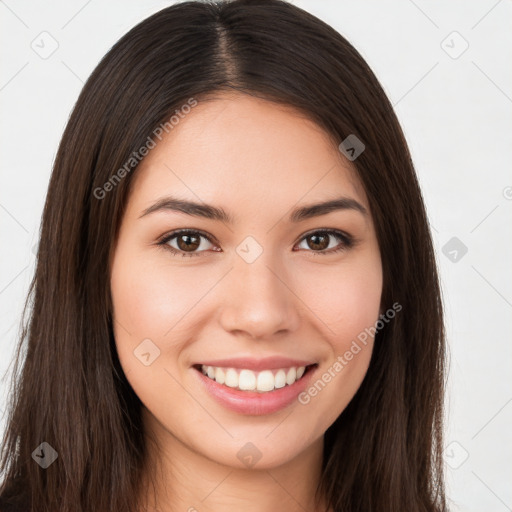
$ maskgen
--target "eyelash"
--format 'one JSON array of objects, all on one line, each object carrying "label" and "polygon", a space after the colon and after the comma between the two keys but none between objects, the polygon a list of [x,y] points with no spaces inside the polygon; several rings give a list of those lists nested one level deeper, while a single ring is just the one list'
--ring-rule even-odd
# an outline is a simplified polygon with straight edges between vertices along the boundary
[{"label": "eyelash", "polygon": [[[304,235],[299,241],[299,243],[315,234],[332,235],[338,238],[341,242],[339,247],[333,249],[320,251],[308,250],[305,252],[311,252],[314,256],[323,255],[331,255],[350,248],[355,245],[355,239],[350,235],[341,231],[332,229],[318,229]],[[165,250],[169,251],[174,255],[180,255],[183,257],[187,257],[200,256],[203,251],[188,253],[171,247],[168,243],[171,240],[182,234],[189,234],[200,235],[205,238],[211,243],[213,243],[209,236],[205,233],[199,230],[184,229],[180,230],[177,230],[165,235],[157,243],[158,246]]]}]

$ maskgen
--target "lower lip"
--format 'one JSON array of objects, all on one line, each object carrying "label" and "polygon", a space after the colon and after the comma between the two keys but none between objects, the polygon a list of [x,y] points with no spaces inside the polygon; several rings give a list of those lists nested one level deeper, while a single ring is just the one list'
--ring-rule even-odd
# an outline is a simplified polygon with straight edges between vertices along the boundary
[{"label": "lower lip", "polygon": [[206,389],[215,400],[226,408],[238,413],[250,415],[262,415],[271,414],[281,410],[288,406],[296,400],[298,396],[307,386],[313,374],[319,366],[314,366],[309,368],[302,378],[298,380],[292,385],[286,385],[282,388],[277,389],[273,391],[261,393],[253,391],[243,391],[220,384],[206,376],[199,369],[193,368]]}]

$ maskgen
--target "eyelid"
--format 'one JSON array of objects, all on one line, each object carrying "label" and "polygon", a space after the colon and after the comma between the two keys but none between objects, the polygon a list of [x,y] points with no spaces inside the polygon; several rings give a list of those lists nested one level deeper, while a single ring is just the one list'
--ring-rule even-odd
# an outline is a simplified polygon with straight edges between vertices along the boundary
[{"label": "eyelid", "polygon": [[349,242],[355,241],[354,237],[348,233],[342,230],[334,228],[330,228],[324,227],[326,228],[317,228],[310,230],[306,232],[301,235],[297,242],[299,242],[311,235],[319,233],[325,233],[333,235],[343,239],[344,241]]},{"label": "eyelid", "polygon": [[210,241],[214,241],[215,239],[213,236],[206,232],[196,228],[182,228],[180,229],[173,230],[161,236],[157,241],[158,242],[168,241],[169,239],[173,238],[178,235],[185,233],[199,234]]}]

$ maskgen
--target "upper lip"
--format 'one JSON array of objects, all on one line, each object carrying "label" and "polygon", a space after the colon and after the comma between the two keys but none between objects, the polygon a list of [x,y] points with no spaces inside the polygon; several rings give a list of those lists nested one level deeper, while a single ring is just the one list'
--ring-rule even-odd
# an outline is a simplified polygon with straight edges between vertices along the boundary
[{"label": "upper lip", "polygon": [[274,356],[260,359],[246,357],[203,361],[194,364],[217,367],[221,367],[241,369],[247,369],[255,371],[261,371],[267,369],[277,369],[295,367],[308,366],[316,363],[314,361],[298,360],[285,357]]}]

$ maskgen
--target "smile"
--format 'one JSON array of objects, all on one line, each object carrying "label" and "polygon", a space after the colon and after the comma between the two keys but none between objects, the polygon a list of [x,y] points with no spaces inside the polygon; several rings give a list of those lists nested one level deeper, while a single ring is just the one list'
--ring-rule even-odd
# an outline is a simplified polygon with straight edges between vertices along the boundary
[{"label": "smile", "polygon": [[[198,376],[202,389],[221,406],[239,414],[252,415],[263,415],[275,413],[297,402],[297,397],[308,385],[318,368],[318,363],[308,364],[303,363],[299,366],[289,366],[284,360],[274,361],[265,368],[263,361],[256,363],[246,362],[242,365],[239,359],[236,363],[241,367],[225,366],[218,366],[211,364],[199,364],[193,365],[194,374]],[[253,369],[243,368],[252,365]]]}]

